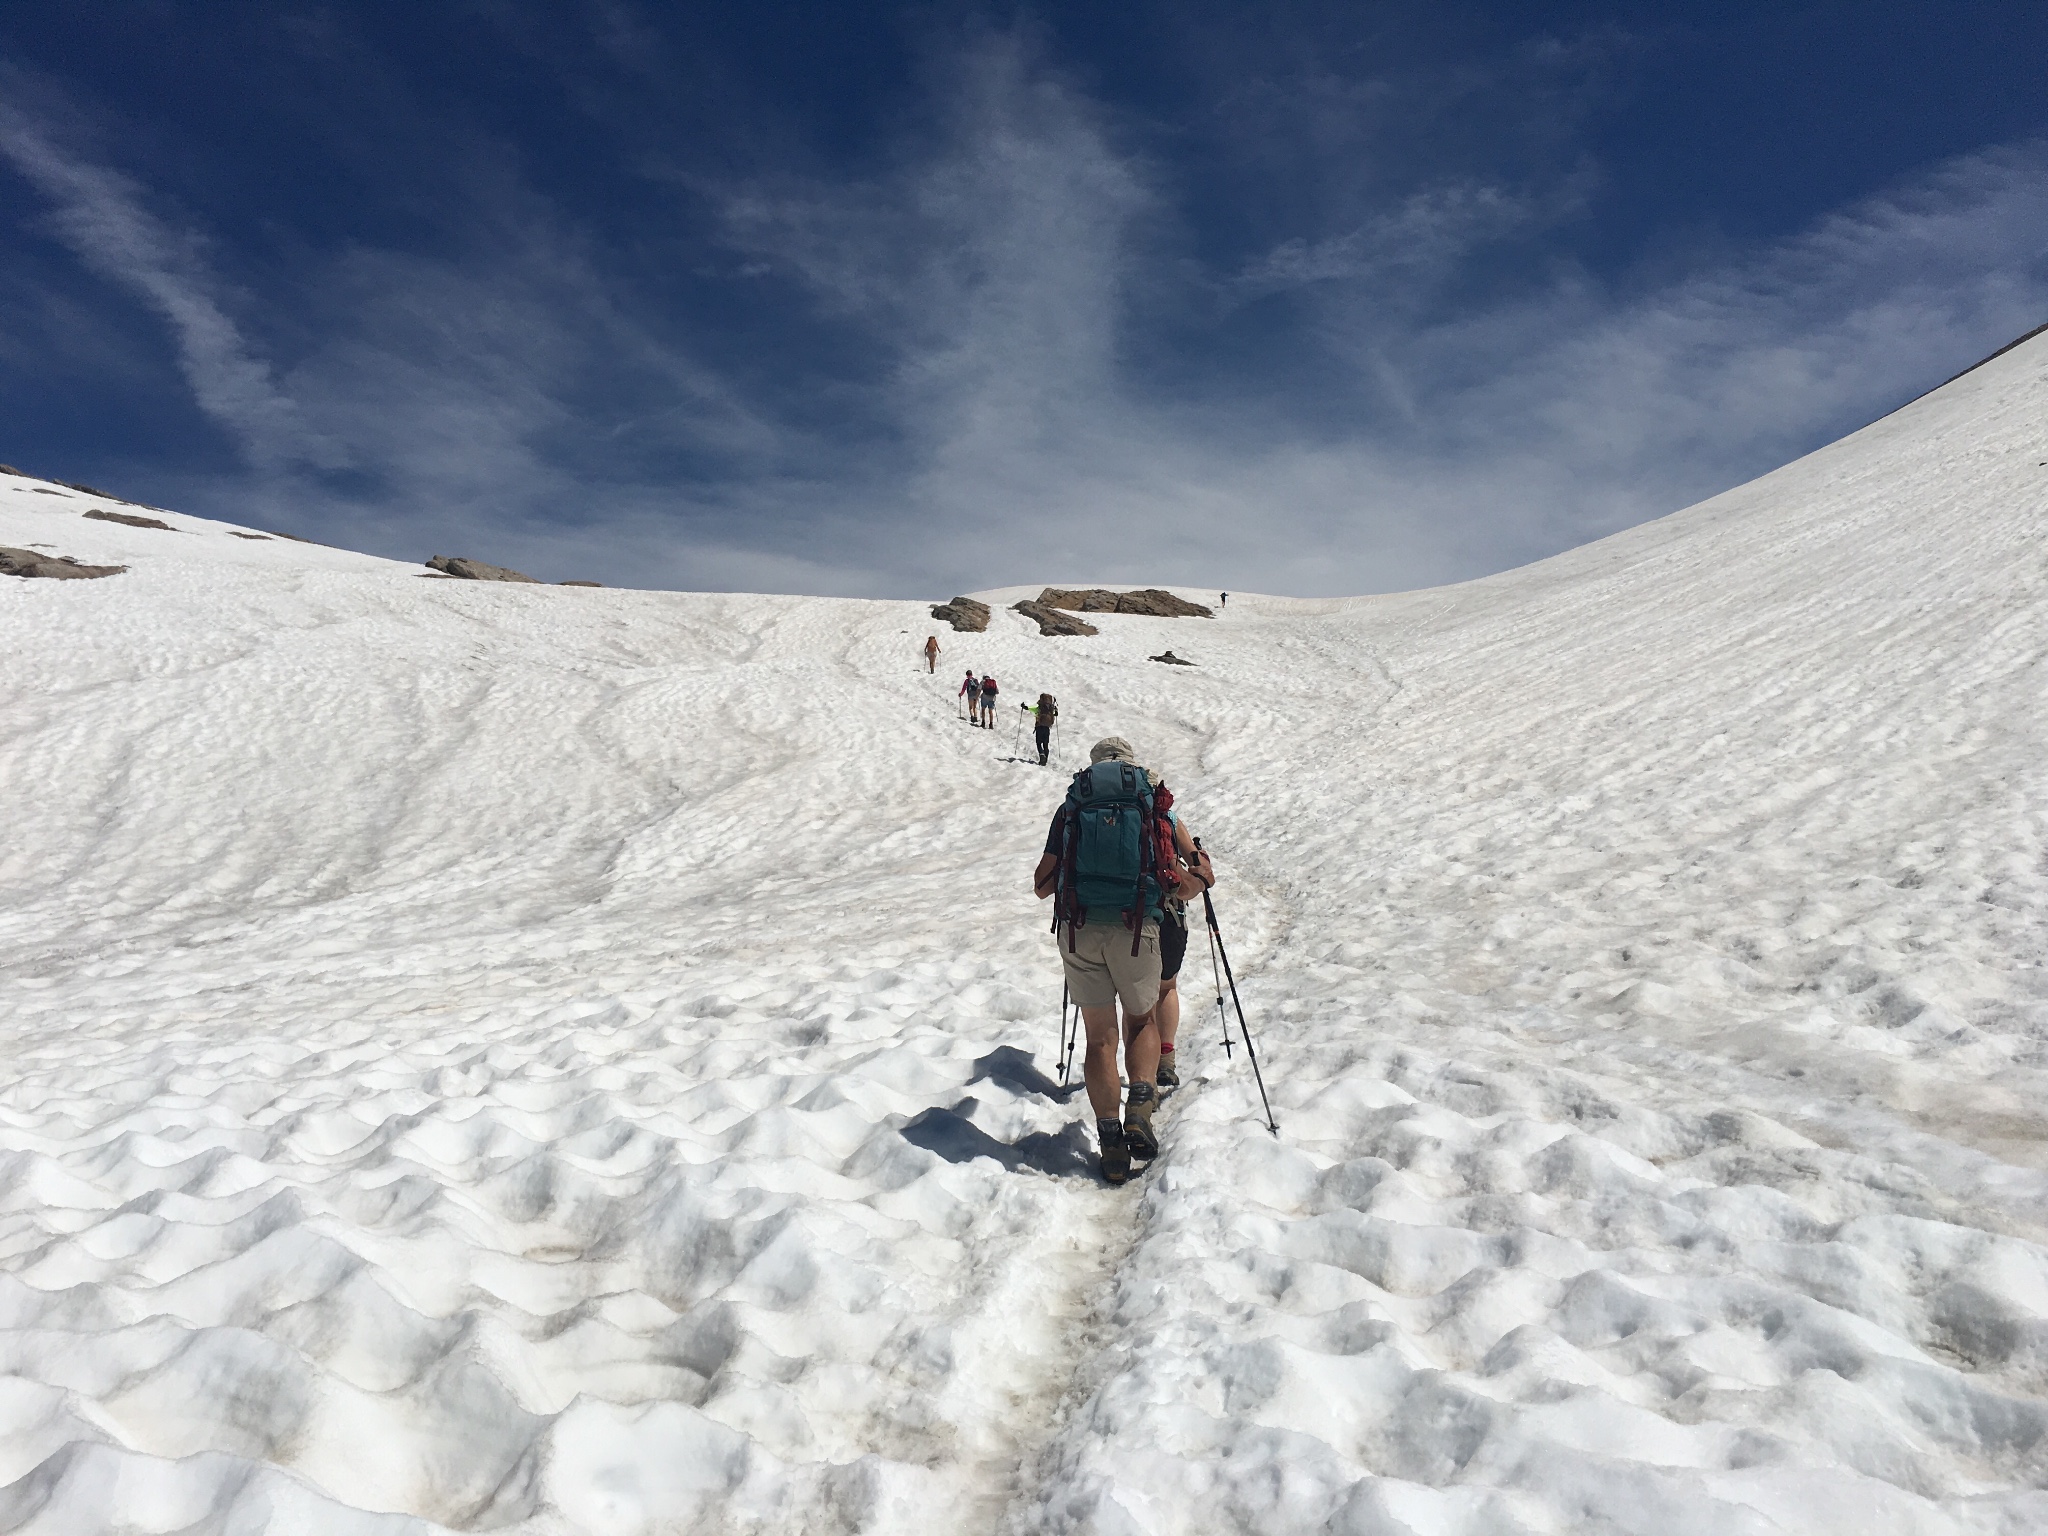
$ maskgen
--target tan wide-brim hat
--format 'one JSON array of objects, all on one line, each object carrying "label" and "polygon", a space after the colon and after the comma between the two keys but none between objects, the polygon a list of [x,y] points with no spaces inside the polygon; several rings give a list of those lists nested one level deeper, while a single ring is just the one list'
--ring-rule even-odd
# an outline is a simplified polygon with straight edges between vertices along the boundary
[{"label": "tan wide-brim hat", "polygon": [[1136,765],[1134,750],[1125,738],[1109,737],[1098,740],[1089,751],[1091,764],[1111,760]]}]

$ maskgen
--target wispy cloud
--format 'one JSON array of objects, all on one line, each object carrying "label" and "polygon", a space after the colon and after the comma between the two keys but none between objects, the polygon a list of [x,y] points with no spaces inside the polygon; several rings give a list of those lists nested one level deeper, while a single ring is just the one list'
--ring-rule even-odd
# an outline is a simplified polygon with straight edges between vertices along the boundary
[{"label": "wispy cloud", "polygon": [[[935,65],[928,113],[858,175],[677,177],[672,237],[688,280],[631,260],[620,239],[527,184],[515,157],[477,138],[441,181],[461,189],[434,250],[351,244],[279,286],[296,308],[223,284],[199,239],[145,189],[17,111],[0,117],[0,152],[49,199],[49,227],[86,266],[140,298],[169,325],[195,400],[236,439],[256,475],[193,482],[191,503],[401,555],[464,551],[536,571],[633,583],[916,595],[1043,579],[1154,580],[1314,593],[1377,590],[1462,578],[1541,556],[1706,496],[1875,415],[2048,313],[2048,147],[2030,142],[1957,158],[1772,243],[1662,255],[1656,275],[1595,276],[1550,239],[1601,192],[1590,162],[1516,179],[1439,175],[1346,208],[1341,226],[1202,257],[1188,232],[1187,189],[1144,126],[1121,118],[1024,37],[988,34]],[[266,362],[266,340],[290,333],[290,368]],[[1512,284],[1468,282],[1487,262],[1515,269]],[[716,235],[678,235],[709,208]],[[623,22],[606,35],[646,62]]]},{"label": "wispy cloud", "polygon": [[1460,182],[1428,187],[1343,234],[1312,240],[1301,237],[1289,239],[1243,267],[1233,280],[1234,288],[1254,296],[1334,281],[1450,272],[1477,246],[1527,234],[1563,216],[1583,201],[1591,177],[1588,173],[1550,190],[1513,189],[1494,183]]},{"label": "wispy cloud", "polygon": [[200,407],[231,434],[252,468],[272,474],[298,462],[333,468],[342,461],[335,444],[307,428],[295,404],[277,388],[272,369],[223,308],[218,284],[208,270],[199,240],[148,211],[142,190],[126,177],[68,153],[17,109],[0,105],[0,153],[54,204],[50,225],[90,270],[140,296],[167,322],[176,344],[181,368]]},{"label": "wispy cloud", "polygon": [[1191,287],[1186,261],[1161,235],[1165,192],[1101,110],[1009,41],[961,72],[942,144],[883,183],[736,197],[733,237],[747,252],[802,274],[825,306],[863,321],[896,362],[880,390],[912,454],[873,529],[902,543],[890,564],[941,585],[1058,575],[1243,584],[1298,591],[1381,589],[1457,578],[1527,560],[1670,510],[1761,471],[1913,394],[1930,366],[2032,325],[2048,307],[2048,153],[2033,143],[1961,158],[1761,249],[1723,250],[1646,287],[1603,282],[1568,264],[1507,300],[1433,313],[1408,301],[1417,289],[1449,282],[1476,247],[1528,239],[1571,211],[1596,179],[1584,169],[1544,187],[1442,186],[1411,195],[1342,237],[1285,243],[1220,281],[1227,290],[1299,295],[1306,308],[1293,341],[1311,384],[1292,390],[1263,378],[1235,391],[1196,347],[1148,360],[1141,328],[1157,290]]}]

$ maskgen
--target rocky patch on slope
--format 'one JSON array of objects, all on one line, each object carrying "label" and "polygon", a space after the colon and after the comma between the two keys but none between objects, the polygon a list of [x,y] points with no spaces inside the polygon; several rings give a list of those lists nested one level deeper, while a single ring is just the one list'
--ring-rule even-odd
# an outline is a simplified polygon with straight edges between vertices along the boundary
[{"label": "rocky patch on slope", "polygon": [[428,567],[446,576],[469,580],[539,584],[536,578],[508,569],[461,557],[447,557],[436,555],[425,562]]},{"label": "rocky patch on slope", "polygon": [[1100,633],[1096,627],[1059,609],[1037,600],[1023,600],[1012,605],[1012,609],[1038,622],[1042,636],[1056,636],[1075,635],[1092,636]]},{"label": "rocky patch on slope", "polygon": [[950,623],[957,632],[985,632],[990,621],[991,611],[987,604],[967,597],[956,597],[949,602],[933,606],[930,611],[932,618]]},{"label": "rocky patch on slope", "polygon": [[91,509],[82,514],[86,519],[106,521],[132,527],[170,531],[175,531],[172,526],[158,519],[136,515],[114,512],[102,509]]},{"label": "rocky patch on slope", "polygon": [[1046,588],[1041,593],[1038,602],[1049,607],[1083,612],[1120,613],[1160,617],[1213,616],[1213,611],[1207,606],[1189,601],[1162,589],[1144,589],[1122,593],[1101,589],[1062,589]]},{"label": "rocky patch on slope", "polygon": [[70,557],[51,556],[37,551],[0,547],[0,574],[24,578],[79,579],[103,577],[124,572],[129,568],[122,565],[95,566],[83,564]]}]

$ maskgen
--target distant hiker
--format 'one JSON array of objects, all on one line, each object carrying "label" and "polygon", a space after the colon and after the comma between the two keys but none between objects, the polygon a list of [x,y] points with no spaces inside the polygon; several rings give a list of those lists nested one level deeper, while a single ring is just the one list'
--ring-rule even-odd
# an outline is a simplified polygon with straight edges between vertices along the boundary
[{"label": "distant hiker", "polygon": [[[1160,1042],[1160,1062],[1155,1082],[1162,1088],[1176,1087],[1181,1083],[1175,1059],[1180,1009],[1177,976],[1182,966],[1189,937],[1189,918],[1186,900],[1176,895],[1165,899],[1160,927],[1161,991],[1154,1015]],[[1198,849],[1190,832],[1175,810],[1168,809],[1167,817],[1172,826],[1176,854],[1184,870],[1191,872],[1208,888],[1215,884],[1214,870],[1205,851]]]},{"label": "distant hiker", "polygon": [[1219,608],[1227,608],[1228,591],[1220,593],[1219,599]]},{"label": "distant hiker", "polygon": [[970,667],[966,672],[965,678],[958,696],[965,699],[966,719],[973,720],[979,707],[980,682]]},{"label": "distant hiker", "polygon": [[[1087,1039],[1083,1073],[1098,1126],[1103,1174],[1114,1185],[1127,1180],[1133,1159],[1151,1160],[1159,1149],[1151,1118],[1157,1101],[1158,1036],[1152,1013],[1159,999],[1161,971],[1159,921],[1166,897],[1191,898],[1205,889],[1203,878],[1182,866],[1169,820],[1173,796],[1136,762],[1129,742],[1112,736],[1091,747],[1089,767],[1074,775],[1064,803],[1055,814],[1033,879],[1037,897],[1056,897],[1053,924],[1069,993],[1079,1006]],[[1121,1093],[1118,1069],[1118,1003],[1122,1003],[1124,1063],[1130,1079],[1128,1097]]]},{"label": "distant hiker", "polygon": [[924,653],[928,667],[928,673],[935,674],[936,666],[936,661],[940,653],[940,644],[935,634],[929,636],[924,647]]},{"label": "distant hiker", "polygon": [[980,710],[979,724],[990,729],[994,729],[994,712],[996,699],[999,691],[996,679],[990,674],[982,678],[979,692]]},{"label": "distant hiker", "polygon": [[1034,740],[1037,747],[1039,764],[1043,766],[1048,764],[1051,733],[1058,714],[1058,706],[1052,694],[1042,692],[1034,706],[1019,706],[1034,717]]}]

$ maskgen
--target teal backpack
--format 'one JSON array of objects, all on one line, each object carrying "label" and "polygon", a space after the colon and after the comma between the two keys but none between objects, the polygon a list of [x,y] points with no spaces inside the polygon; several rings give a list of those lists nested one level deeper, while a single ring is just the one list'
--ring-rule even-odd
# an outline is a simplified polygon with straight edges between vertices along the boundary
[{"label": "teal backpack", "polygon": [[1145,768],[1107,760],[1075,773],[1061,812],[1061,840],[1055,892],[1054,930],[1067,924],[1069,949],[1074,945],[1074,931],[1091,921],[1104,922],[1113,914],[1133,932],[1133,954],[1138,953],[1143,922],[1160,918],[1163,908],[1161,871],[1172,871],[1175,859],[1172,829],[1166,814],[1174,801],[1170,789],[1154,783]]}]

